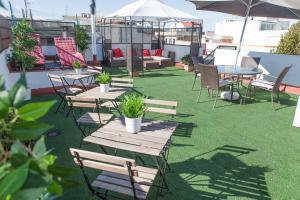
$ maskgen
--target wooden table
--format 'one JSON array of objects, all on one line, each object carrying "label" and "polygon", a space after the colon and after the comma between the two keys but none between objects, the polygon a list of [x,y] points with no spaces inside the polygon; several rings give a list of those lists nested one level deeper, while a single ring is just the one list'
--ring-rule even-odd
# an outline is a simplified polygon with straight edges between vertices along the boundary
[{"label": "wooden table", "polygon": [[73,83],[73,86],[76,81],[80,81],[79,82],[84,90],[86,91],[87,89],[86,85],[85,85],[83,80],[85,79],[89,79],[89,78],[94,76],[96,74],[92,72],[82,72],[82,74],[77,74],[74,72],[69,72],[71,73],[67,73],[60,75],[65,81],[69,84],[67,81],[67,80],[71,80],[73,81],[72,85]]},{"label": "wooden table", "polygon": [[102,101],[110,101],[116,110],[121,114],[120,111],[119,106],[117,102],[117,99],[124,94],[129,90],[128,88],[124,88],[110,87],[109,92],[105,93],[102,93],[100,90],[100,86],[93,88],[77,95],[75,96],[82,97],[99,99]]},{"label": "wooden table", "polygon": [[142,124],[142,129],[139,133],[135,134],[127,133],[125,127],[125,123],[123,118],[116,118],[89,136],[83,139],[86,142],[91,143],[99,145],[104,152],[107,153],[104,147],[108,147],[112,148],[116,150],[123,150],[135,153],[149,156],[153,159],[156,164],[157,168],[164,174],[165,168],[170,168],[167,162],[166,155],[170,145],[171,137],[177,126],[177,122],[144,120]]}]

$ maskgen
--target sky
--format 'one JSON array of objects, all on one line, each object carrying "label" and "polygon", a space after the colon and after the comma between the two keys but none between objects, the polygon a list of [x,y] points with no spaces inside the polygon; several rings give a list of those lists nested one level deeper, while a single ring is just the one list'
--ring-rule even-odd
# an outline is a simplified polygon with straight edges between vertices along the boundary
[{"label": "sky", "polygon": [[[89,8],[90,0],[27,0],[31,9],[32,9],[33,17],[48,19],[62,19],[62,15],[73,15],[80,14],[85,12],[89,12]],[[178,9],[189,13],[201,18],[204,22],[204,27],[203,25],[205,31],[209,30],[213,31],[215,27],[216,22],[221,21],[225,19],[229,19],[236,18],[233,16],[215,12],[203,11],[196,10],[195,6],[190,2],[183,0],[161,0],[165,3]],[[107,15],[116,11],[120,8],[137,0],[96,0],[97,8],[97,15],[103,16]],[[17,12],[24,8],[24,0],[11,0],[13,7]],[[8,0],[3,0],[7,4]]]}]

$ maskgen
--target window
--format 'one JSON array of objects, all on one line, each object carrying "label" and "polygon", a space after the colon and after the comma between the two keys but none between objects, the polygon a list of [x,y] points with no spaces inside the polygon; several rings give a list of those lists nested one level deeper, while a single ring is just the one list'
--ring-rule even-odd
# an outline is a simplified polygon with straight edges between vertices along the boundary
[{"label": "window", "polygon": [[173,40],[173,44],[175,44],[176,40],[174,38]]},{"label": "window", "polygon": [[260,29],[261,30],[263,31],[268,30],[276,30],[276,23],[272,22],[261,22]]}]

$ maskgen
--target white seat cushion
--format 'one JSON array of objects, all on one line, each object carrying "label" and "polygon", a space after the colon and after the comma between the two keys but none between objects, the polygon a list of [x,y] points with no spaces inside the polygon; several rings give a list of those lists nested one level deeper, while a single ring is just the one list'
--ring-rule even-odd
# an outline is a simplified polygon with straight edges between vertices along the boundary
[{"label": "white seat cushion", "polygon": [[104,114],[102,113],[100,114],[101,122],[100,122],[98,113],[86,113],[78,119],[77,122],[81,124],[105,124],[111,120],[113,116],[112,114]]},{"label": "white seat cushion", "polygon": [[159,61],[166,60],[170,60],[172,59],[164,57],[152,56],[153,59]]},{"label": "white seat cushion", "polygon": [[268,90],[272,90],[274,86],[274,83],[269,81],[258,79],[255,80],[250,83],[252,87],[253,86],[263,88]]},{"label": "white seat cushion", "polygon": [[124,57],[113,57],[113,60],[126,60],[126,58]]}]

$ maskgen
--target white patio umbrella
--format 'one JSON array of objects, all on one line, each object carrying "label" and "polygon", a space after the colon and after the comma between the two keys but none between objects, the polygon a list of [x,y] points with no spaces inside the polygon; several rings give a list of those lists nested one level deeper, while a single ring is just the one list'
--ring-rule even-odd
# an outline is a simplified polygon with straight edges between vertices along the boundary
[{"label": "white patio umbrella", "polygon": [[166,21],[172,19],[178,20],[195,21],[199,21],[200,19],[188,13],[183,12],[162,2],[161,0],[139,0],[137,1],[132,3],[125,6],[114,13],[110,14],[104,18],[118,18],[131,17],[132,20],[159,21]]},{"label": "white patio umbrella", "polygon": [[209,0],[186,0],[195,4],[197,10],[204,10],[221,12],[240,16],[245,17],[244,23],[239,43],[235,65],[237,64],[238,56],[240,52],[244,34],[246,26],[249,16],[267,17],[278,18],[300,19],[300,0],[213,0],[215,1]]}]

